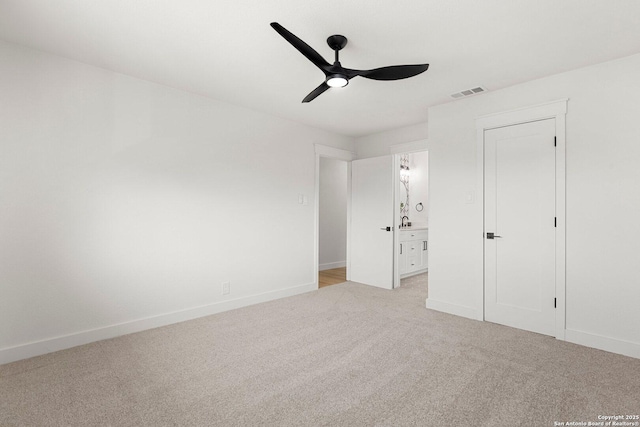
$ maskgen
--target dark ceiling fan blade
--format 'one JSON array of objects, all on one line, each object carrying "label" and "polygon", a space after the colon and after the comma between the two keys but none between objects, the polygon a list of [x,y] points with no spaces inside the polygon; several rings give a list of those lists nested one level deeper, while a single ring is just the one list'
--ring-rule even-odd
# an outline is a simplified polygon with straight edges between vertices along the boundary
[{"label": "dark ceiling fan blade", "polygon": [[370,70],[354,70],[346,69],[349,76],[361,76],[369,79],[378,80],[396,80],[403,79],[415,76],[427,70],[430,64],[419,64],[417,65],[403,65],[383,67]]},{"label": "dark ceiling fan blade", "polygon": [[307,103],[311,101],[321,94],[323,93],[330,88],[328,84],[324,82],[321,84],[304,98],[302,102]]},{"label": "dark ceiling fan blade", "polygon": [[324,72],[326,68],[331,66],[320,54],[299,38],[276,22],[271,23],[272,28],[299,51],[308,59]]}]

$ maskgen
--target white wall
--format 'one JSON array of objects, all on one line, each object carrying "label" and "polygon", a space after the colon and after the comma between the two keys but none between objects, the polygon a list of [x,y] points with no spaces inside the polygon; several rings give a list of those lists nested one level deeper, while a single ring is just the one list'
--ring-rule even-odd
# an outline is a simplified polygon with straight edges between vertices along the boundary
[{"label": "white wall", "polygon": [[[428,226],[428,151],[423,151],[409,154],[410,166],[410,208],[409,217],[413,226]],[[419,212],[415,209],[418,203],[423,203],[423,210]]]},{"label": "white wall", "polygon": [[319,184],[319,270],[323,270],[342,267],[346,267],[347,223],[347,162],[336,159],[320,157]]},{"label": "white wall", "polygon": [[[314,205],[298,205],[298,193],[314,198],[314,143],[354,150],[352,140],[253,111],[5,43],[0,43],[0,142],[0,363],[141,329],[156,326],[314,288]],[[231,295],[221,296],[222,281],[231,281]]]},{"label": "white wall", "polygon": [[634,56],[549,77],[431,108],[429,112],[430,198],[430,250],[429,305],[451,312],[476,317],[482,310],[482,205],[465,203],[465,193],[475,191],[478,178],[475,119],[479,116],[537,104],[568,97],[566,144],[566,315],[567,339],[574,342],[640,357],[640,269],[640,184],[640,127],[637,122],[640,117],[640,54]]},{"label": "white wall", "polygon": [[[355,140],[356,152],[359,159],[386,155],[390,154],[389,146],[412,143],[418,141],[423,142],[427,137],[427,122],[417,124],[357,138]],[[415,147],[411,147],[411,149],[421,149],[425,148],[420,143]]]}]

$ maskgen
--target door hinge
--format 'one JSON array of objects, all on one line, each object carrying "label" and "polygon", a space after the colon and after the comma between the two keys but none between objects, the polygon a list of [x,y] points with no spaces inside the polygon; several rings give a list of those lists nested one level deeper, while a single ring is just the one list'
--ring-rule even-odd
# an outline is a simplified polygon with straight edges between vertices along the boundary
[{"label": "door hinge", "polygon": [[554,298],[554,308],[557,308],[557,298]]},{"label": "door hinge", "polygon": [[557,217],[554,217],[554,227],[557,227]]},{"label": "door hinge", "polygon": [[557,138],[558,137],[554,136],[554,147],[558,146],[557,145]]}]

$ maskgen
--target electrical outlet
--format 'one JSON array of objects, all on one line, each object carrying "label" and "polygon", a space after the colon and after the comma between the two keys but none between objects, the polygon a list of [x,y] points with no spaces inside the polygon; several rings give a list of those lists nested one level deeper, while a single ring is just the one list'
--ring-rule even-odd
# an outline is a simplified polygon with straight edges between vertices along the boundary
[{"label": "electrical outlet", "polygon": [[223,295],[227,295],[230,294],[230,282],[223,282],[222,285],[222,293]]}]

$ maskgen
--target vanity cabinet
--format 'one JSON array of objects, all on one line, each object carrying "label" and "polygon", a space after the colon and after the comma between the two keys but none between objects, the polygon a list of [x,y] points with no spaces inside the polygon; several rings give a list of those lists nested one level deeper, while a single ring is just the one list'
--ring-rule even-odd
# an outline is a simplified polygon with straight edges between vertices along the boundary
[{"label": "vanity cabinet", "polygon": [[400,231],[400,235],[399,239],[400,243],[399,259],[398,266],[401,278],[407,277],[427,271],[428,265],[428,229],[423,229],[417,230],[405,229]]}]

